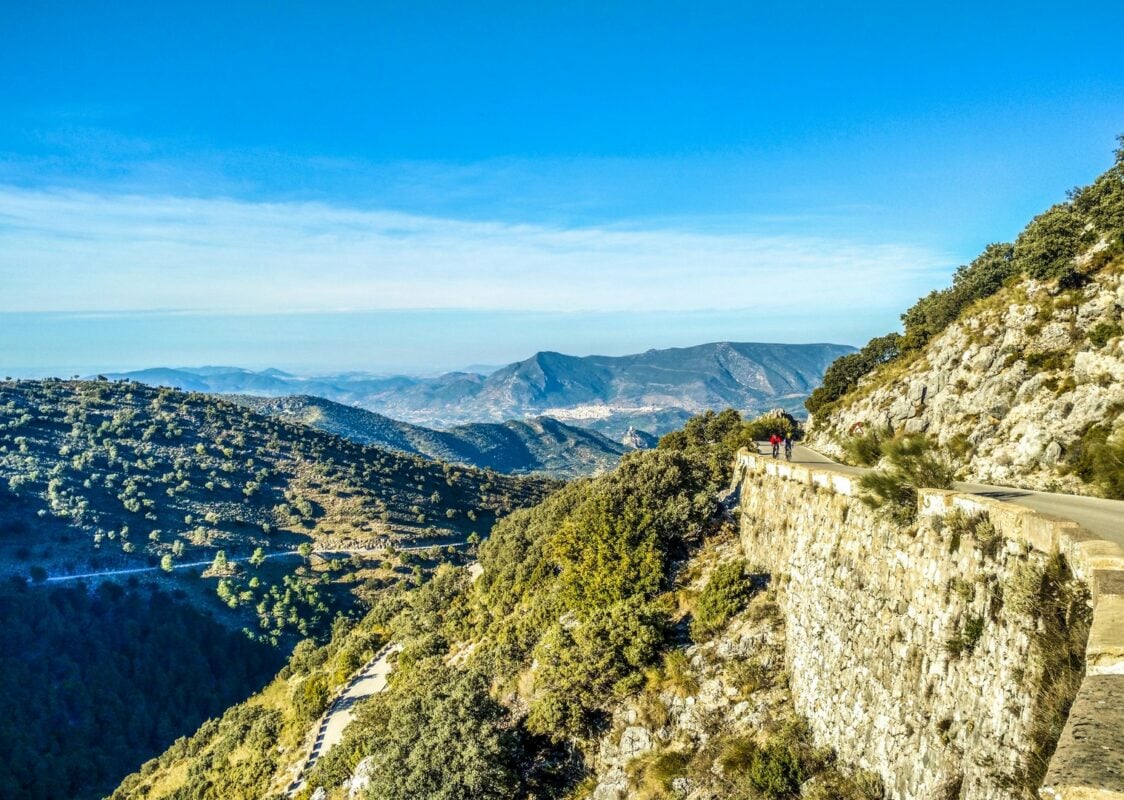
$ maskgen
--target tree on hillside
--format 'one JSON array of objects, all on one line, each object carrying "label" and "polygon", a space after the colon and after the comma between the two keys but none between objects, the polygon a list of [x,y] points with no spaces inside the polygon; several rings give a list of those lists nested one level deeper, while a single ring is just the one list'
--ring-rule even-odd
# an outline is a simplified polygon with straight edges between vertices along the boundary
[{"label": "tree on hillside", "polygon": [[901,353],[902,336],[896,333],[892,333],[873,339],[858,352],[842,356],[831,364],[825,373],[822,384],[804,403],[809,412],[816,413],[823,407],[839,398],[857,386],[860,379],[878,366],[896,359]]},{"label": "tree on hillside", "polygon": [[449,667],[438,658],[430,658],[420,663],[404,677],[404,684],[397,691],[376,695],[353,724],[361,728],[365,745],[375,764],[367,797],[383,800],[411,800],[422,797],[434,800],[462,800],[466,798],[505,800],[515,796],[520,783],[516,768],[521,750],[519,739],[504,722],[506,710],[489,695],[487,676]]},{"label": "tree on hillside", "polygon": [[1065,277],[1074,270],[1073,261],[1080,250],[1084,223],[1071,204],[1063,203],[1055,206],[1035,218],[1017,238],[1014,248],[1014,259],[1020,270],[1029,276],[1041,280]]}]

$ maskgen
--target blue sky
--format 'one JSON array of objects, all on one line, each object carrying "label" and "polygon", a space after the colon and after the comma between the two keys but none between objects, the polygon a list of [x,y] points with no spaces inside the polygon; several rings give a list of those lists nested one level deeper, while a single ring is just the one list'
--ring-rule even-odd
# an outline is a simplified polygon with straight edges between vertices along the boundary
[{"label": "blue sky", "polygon": [[896,326],[899,312],[991,241],[1012,238],[1030,217],[1109,166],[1115,135],[1124,131],[1124,62],[1113,49],[1124,19],[1120,3],[751,4],[747,3],[39,3],[10,4],[0,19],[0,341],[0,369],[37,372],[213,362],[306,369],[426,370],[519,358],[537,349],[608,353],[720,339],[860,342]]}]

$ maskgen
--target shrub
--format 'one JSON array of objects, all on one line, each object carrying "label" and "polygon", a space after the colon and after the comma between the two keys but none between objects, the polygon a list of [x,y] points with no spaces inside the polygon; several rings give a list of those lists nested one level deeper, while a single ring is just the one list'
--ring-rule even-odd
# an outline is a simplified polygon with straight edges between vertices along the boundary
[{"label": "shrub", "polygon": [[1101,322],[1088,331],[1087,336],[1091,343],[1097,348],[1103,348],[1110,340],[1124,334],[1124,329],[1118,323]]},{"label": "shrub", "polygon": [[861,499],[866,505],[884,512],[895,522],[903,525],[908,524],[915,519],[918,496],[915,488],[904,480],[900,474],[892,471],[875,471],[862,476],[859,483],[863,492]]},{"label": "shrub", "polygon": [[1095,425],[1086,430],[1081,439],[1067,456],[1068,470],[1098,489],[1103,496],[1114,499],[1124,499],[1124,430],[1111,433],[1107,424]]},{"label": "shrub", "polygon": [[823,766],[821,757],[810,744],[806,727],[799,724],[790,724],[777,734],[770,736],[763,745],[747,737],[737,737],[726,742],[717,760],[725,772],[739,783],[743,783],[758,796],[772,800],[784,800],[799,797],[801,785]]},{"label": "shrub", "polygon": [[1044,566],[1034,561],[1019,564],[1012,573],[1005,586],[1003,595],[1004,607],[1012,613],[1034,617],[1039,613],[1046,574]]},{"label": "shrub", "polygon": [[1067,203],[1056,205],[1033,220],[1016,239],[1013,256],[1015,264],[1019,271],[1033,278],[1047,280],[1065,277],[1074,271],[1073,262],[1081,247],[1082,232],[1084,223],[1071,205]]},{"label": "shrub", "polygon": [[[943,525],[949,532],[953,540],[958,543],[963,536],[971,536],[980,552],[987,557],[991,557],[995,555],[1002,540],[1002,536],[991,521],[989,515],[985,512],[970,514],[959,508],[955,508],[943,517]],[[950,543],[950,550],[955,551],[959,547],[953,547]]]},{"label": "shrub", "polygon": [[915,519],[917,508],[917,488],[951,489],[954,478],[953,469],[946,459],[938,453],[932,440],[922,434],[907,434],[885,441],[882,445],[882,454],[888,465],[885,469],[864,474],[859,482],[863,491],[862,500],[869,506],[883,510],[898,524],[907,524]]},{"label": "shrub", "polygon": [[801,796],[810,800],[882,800],[885,796],[885,789],[880,777],[875,773],[862,770],[846,774],[835,767],[820,774],[812,785],[803,787]]},{"label": "shrub", "polygon": [[862,466],[874,466],[881,459],[882,451],[882,445],[884,438],[875,430],[871,430],[861,435],[851,437],[844,441],[843,448],[850,462]]},{"label": "shrub", "polygon": [[883,446],[883,455],[893,469],[897,471],[903,476],[916,488],[950,489],[955,477],[954,471],[945,458],[939,453],[933,440],[921,434],[906,434],[887,441]]},{"label": "shrub", "polygon": [[760,689],[769,687],[772,683],[772,676],[769,670],[756,658],[734,660],[728,663],[725,669],[725,679],[737,689],[740,697],[744,699]]},{"label": "shrub", "polygon": [[714,571],[698,599],[690,629],[692,637],[697,641],[708,639],[724,627],[731,617],[741,609],[753,594],[755,586],[742,561],[738,560],[722,564]]},{"label": "shrub", "polygon": [[1043,372],[1060,370],[1066,367],[1069,359],[1065,351],[1053,350],[1052,351],[1038,352],[1028,354],[1025,359],[1028,371],[1031,375]]},{"label": "shrub", "polygon": [[968,618],[959,633],[946,642],[946,649],[951,655],[972,654],[982,635],[984,628],[984,618],[977,616],[973,616]]},{"label": "shrub", "polygon": [[307,721],[311,721],[320,715],[327,706],[330,694],[326,676],[317,674],[303,681],[294,689],[292,697],[293,708],[298,718]]},{"label": "shrub", "polygon": [[697,694],[699,690],[699,683],[692,671],[690,663],[684,652],[680,650],[673,650],[665,654],[661,674],[660,686],[672,689],[680,697],[688,697]]},{"label": "shrub", "polygon": [[642,800],[648,798],[666,797],[672,791],[672,782],[677,778],[685,775],[689,760],[687,754],[677,751],[666,750],[646,754],[633,760],[628,766],[632,785],[637,791],[636,796]]}]

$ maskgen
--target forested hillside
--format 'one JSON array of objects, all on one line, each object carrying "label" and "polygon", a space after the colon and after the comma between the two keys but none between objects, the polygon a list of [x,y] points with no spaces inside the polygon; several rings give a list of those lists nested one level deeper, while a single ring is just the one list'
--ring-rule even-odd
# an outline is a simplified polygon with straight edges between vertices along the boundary
[{"label": "forested hillside", "polygon": [[[634,713],[673,716],[702,677],[683,654],[683,645],[718,642],[733,618],[767,633],[776,625],[766,596],[753,612],[747,606],[763,585],[743,571],[698,560],[699,550],[724,537],[717,495],[729,480],[734,451],[768,429],[769,421],[752,427],[727,412],[695,419],[684,431],[666,436],[656,450],[628,455],[616,471],[595,480],[576,481],[535,507],[501,520],[480,552],[481,577],[474,584],[465,570],[444,568],[420,588],[385,596],[373,612],[320,649],[302,648],[266,690],[180,743],[124,782],[113,798],[233,799],[280,795],[299,763],[302,739],[333,691],[386,640],[402,644],[388,689],[365,702],[343,740],[310,774],[304,796],[323,786],[335,797],[347,796],[342,784],[364,760],[370,785],[357,791],[371,798],[539,798],[587,796],[601,776],[598,759],[614,713],[626,704]],[[714,708],[703,740],[684,729],[685,742],[650,752],[630,778],[636,796],[666,796],[673,780],[683,778],[750,797],[795,797],[812,777],[821,798],[873,797],[812,744],[785,702],[776,660],[727,677],[730,692],[753,701],[739,706],[726,693]],[[768,713],[737,716],[754,703]]]},{"label": "forested hillside", "polygon": [[812,438],[823,450],[861,462],[863,452],[877,452],[872,442],[903,432],[932,434],[967,476],[989,482],[1124,497],[1124,184],[1124,136],[1114,165],[1090,185],[1073,190],[1069,198],[1034,218],[1013,242],[990,244],[975,260],[957,270],[951,287],[931,292],[902,315],[904,331],[873,339],[859,352],[835,360],[806,405],[813,415]]},{"label": "forested hillside", "polygon": [[0,744],[4,752],[0,774],[0,798],[96,798],[111,790],[124,774],[212,716],[217,715],[262,685],[284,661],[281,651],[228,628],[156,586],[122,588],[116,584],[44,589],[0,583],[0,614],[4,643],[0,651],[0,676],[7,690],[0,694]]},{"label": "forested hillside", "polygon": [[[261,687],[298,639],[325,640],[336,619],[363,614],[387,590],[418,583],[444,560],[464,558],[436,545],[477,540],[499,516],[543,497],[555,484],[452,466],[359,444],[205,396],[113,382],[23,381],[0,383],[0,569],[8,575],[0,594],[0,621],[5,633],[0,679],[9,690],[0,702],[0,796],[32,799],[99,797],[143,761]],[[67,575],[132,570],[101,584],[100,577],[57,583]],[[394,552],[393,547],[434,543],[424,552]]]},{"label": "forested hillside", "polygon": [[399,421],[359,408],[305,395],[279,398],[237,397],[233,399],[262,413],[307,425],[359,442],[447,462],[512,474],[541,473],[557,477],[572,477],[596,474],[614,466],[622,455],[632,448],[611,440],[594,431],[567,425],[550,418],[533,418],[496,423],[475,423],[457,426],[443,431]]},{"label": "forested hillside", "polygon": [[466,536],[486,529],[496,516],[539,499],[550,486],[539,480],[498,475],[362,445],[306,427],[263,416],[243,406],[210,397],[134,384],[106,382],[25,381],[0,383],[0,483],[6,494],[0,525],[0,569],[25,574],[84,572],[125,566],[211,559],[220,549],[229,557],[262,548],[267,553],[308,543],[318,548],[362,548]]}]

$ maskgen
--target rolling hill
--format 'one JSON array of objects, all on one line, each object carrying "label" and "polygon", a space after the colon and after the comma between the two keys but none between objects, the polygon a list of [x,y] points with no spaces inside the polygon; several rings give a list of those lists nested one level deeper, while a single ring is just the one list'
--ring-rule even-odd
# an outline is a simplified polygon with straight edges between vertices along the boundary
[{"label": "rolling hill", "polygon": [[496,518],[544,497],[556,484],[537,478],[516,478],[365,445],[208,396],[129,383],[47,380],[0,383],[0,600],[6,644],[0,653],[0,681],[19,688],[0,697],[0,739],[8,755],[0,764],[0,797],[101,798],[131,769],[263,685],[298,639],[321,639],[394,588],[419,582],[441,562],[465,558],[434,546],[418,552],[386,548],[461,543],[487,531]]},{"label": "rolling hill", "polygon": [[173,555],[175,559],[212,556],[220,548],[232,553],[255,548],[294,547],[303,540],[318,546],[371,545],[378,542],[408,544],[420,538],[463,537],[493,517],[537,499],[548,484],[538,480],[511,478],[370,446],[257,413],[244,406],[216,398],[130,383],[50,381],[0,382],[0,479],[6,487],[6,502],[1,518],[10,532],[0,542],[0,569],[36,564],[51,571],[88,571]]},{"label": "rolling hill", "polygon": [[797,413],[831,362],[854,348],[832,344],[770,344],[722,342],[622,356],[574,356],[545,351],[487,374],[455,372],[431,378],[374,376],[358,373],[298,378],[276,370],[257,372],[236,368],[153,369],[113,376],[204,392],[253,394],[266,396],[311,395],[355,406],[414,424],[445,428],[461,424],[549,416],[567,424],[597,430],[618,442],[631,427],[658,435],[678,428],[694,413],[731,407],[753,414],[778,406]]},{"label": "rolling hill", "polygon": [[548,417],[498,423],[472,423],[441,431],[394,420],[379,414],[317,397],[305,395],[279,398],[237,397],[237,402],[244,403],[261,413],[310,426],[359,442],[442,461],[515,474],[538,472],[564,478],[593,474],[613,467],[622,455],[634,448],[615,442],[594,431],[564,424]]}]

